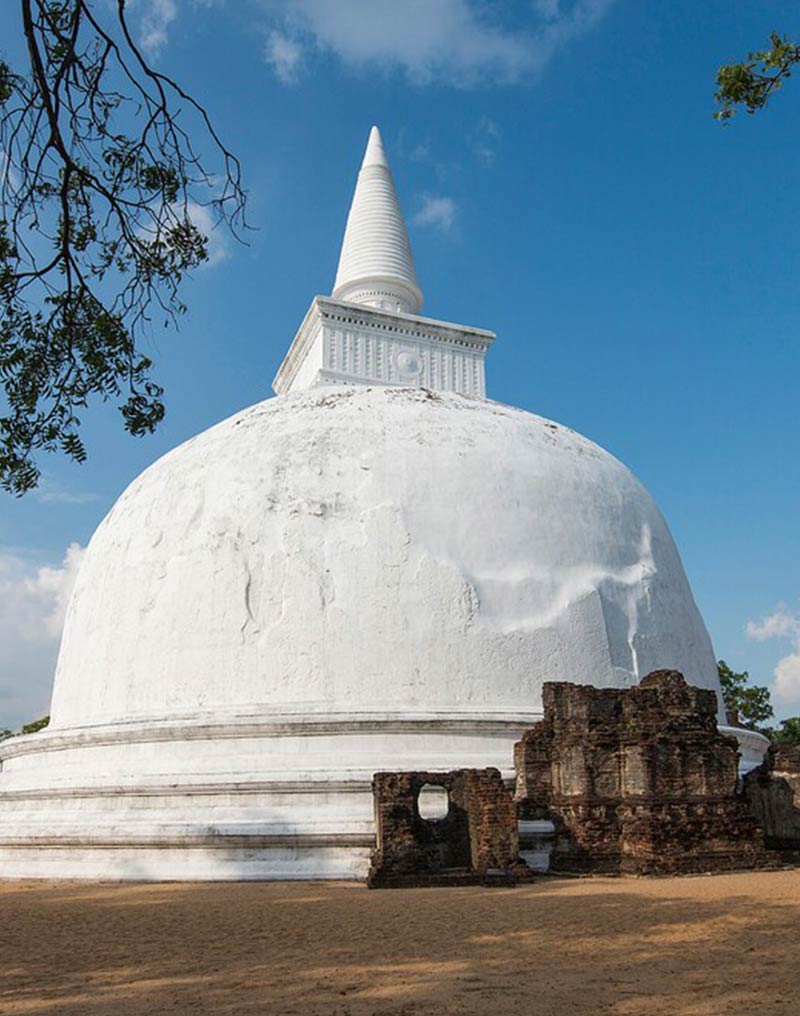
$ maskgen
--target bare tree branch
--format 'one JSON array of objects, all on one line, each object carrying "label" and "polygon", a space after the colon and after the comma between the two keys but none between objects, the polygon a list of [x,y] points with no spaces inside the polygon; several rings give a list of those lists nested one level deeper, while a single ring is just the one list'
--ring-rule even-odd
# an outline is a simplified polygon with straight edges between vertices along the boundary
[{"label": "bare tree branch", "polygon": [[[39,477],[36,454],[57,449],[79,461],[85,459],[78,414],[93,398],[118,401],[126,429],[137,436],[153,430],[164,416],[163,390],[151,377],[152,362],[139,351],[141,331],[157,308],[171,324],[186,310],[178,295],[185,275],[208,258],[208,239],[191,219],[194,206],[212,206],[217,216],[238,238],[247,227],[240,163],[222,142],[205,109],[172,78],[150,66],[130,31],[125,0],[117,0],[116,16],[108,17],[94,0],[18,0],[29,66],[19,73],[0,61],[0,378],[7,408],[0,420],[0,486],[19,494],[35,486]],[[215,172],[206,167],[196,145],[210,145]]]}]

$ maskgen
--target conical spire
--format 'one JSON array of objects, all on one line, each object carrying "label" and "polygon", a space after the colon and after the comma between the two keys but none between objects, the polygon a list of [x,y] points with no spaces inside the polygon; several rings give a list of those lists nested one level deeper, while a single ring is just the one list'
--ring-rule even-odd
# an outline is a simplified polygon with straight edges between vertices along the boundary
[{"label": "conical spire", "polygon": [[348,218],[333,293],[333,298],[415,314],[422,308],[423,297],[419,287],[407,233],[378,127],[372,126]]}]

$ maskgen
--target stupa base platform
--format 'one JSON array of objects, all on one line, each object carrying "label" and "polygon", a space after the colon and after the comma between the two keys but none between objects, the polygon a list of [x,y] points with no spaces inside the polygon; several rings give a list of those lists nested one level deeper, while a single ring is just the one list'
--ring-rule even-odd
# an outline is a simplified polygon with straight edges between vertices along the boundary
[{"label": "stupa base platform", "polygon": [[14,842],[5,837],[0,842],[0,868],[3,879],[85,879],[105,881],[171,881],[362,880],[368,868],[373,839],[372,835],[327,837],[321,836],[292,837],[276,835],[230,834],[212,832],[205,836],[194,834],[144,838],[138,845],[130,837],[113,842],[97,837],[78,838],[56,833],[50,841],[37,842],[35,838]]},{"label": "stupa base platform", "polygon": [[[539,716],[481,715],[400,717],[388,714],[243,716],[221,720],[201,717],[44,731],[0,743],[2,778],[0,797],[0,878],[127,880],[272,880],[365,879],[375,841],[372,777],[376,771],[410,769],[448,770],[495,765],[511,785],[513,744]],[[547,821],[520,824],[521,855],[536,871],[546,871],[552,827]],[[752,754],[753,744],[742,745]]]},{"label": "stupa base platform", "polygon": [[536,717],[421,714],[413,717],[382,714],[324,715],[300,712],[211,719],[203,716],[163,722],[142,722],[45,731],[1,743],[2,775],[0,798],[0,877],[134,880],[365,879],[375,841],[372,777],[378,769],[431,767],[444,770],[487,764],[496,765],[512,783],[513,743]]}]

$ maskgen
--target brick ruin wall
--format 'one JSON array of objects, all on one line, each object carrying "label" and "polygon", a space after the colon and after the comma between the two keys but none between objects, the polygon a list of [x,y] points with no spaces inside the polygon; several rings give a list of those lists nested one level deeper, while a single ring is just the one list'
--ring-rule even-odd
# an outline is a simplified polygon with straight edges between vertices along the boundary
[{"label": "brick ruin wall", "polygon": [[789,860],[800,861],[800,746],[771,748],[763,764],[746,775],[744,782],[743,793],[751,813],[764,830],[766,847],[782,852]]},{"label": "brick ruin wall", "polygon": [[[373,888],[431,884],[510,883],[530,877],[530,871],[520,859],[516,805],[498,769],[459,769],[451,772],[387,772],[374,774],[373,784],[377,837],[367,884]],[[447,812],[441,819],[425,819],[420,814],[418,803],[420,793],[426,786],[443,787],[448,796]]]},{"label": "brick ruin wall", "polygon": [[519,814],[522,819],[552,819],[556,828],[550,866],[554,871],[654,874],[717,871],[774,865],[776,858],[765,849],[761,830],[737,792],[738,748],[735,738],[719,733],[716,722],[716,697],[714,691],[691,687],[677,671],[655,671],[631,689],[603,689],[567,683],[544,684],[544,719],[524,734],[515,749]]}]

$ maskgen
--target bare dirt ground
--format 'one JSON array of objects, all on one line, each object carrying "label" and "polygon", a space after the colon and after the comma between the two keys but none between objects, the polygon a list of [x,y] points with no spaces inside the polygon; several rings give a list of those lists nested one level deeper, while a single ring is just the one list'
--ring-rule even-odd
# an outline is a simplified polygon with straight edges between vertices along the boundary
[{"label": "bare dirt ground", "polygon": [[462,888],[378,891],[347,883],[132,884],[0,883],[0,1013],[83,1016],[138,1016],[142,1014],[301,1014],[305,1016],[518,1016],[612,1013],[616,1016],[796,1014],[800,1012],[800,869],[779,872],[673,879],[540,879],[533,885],[512,889]]}]

